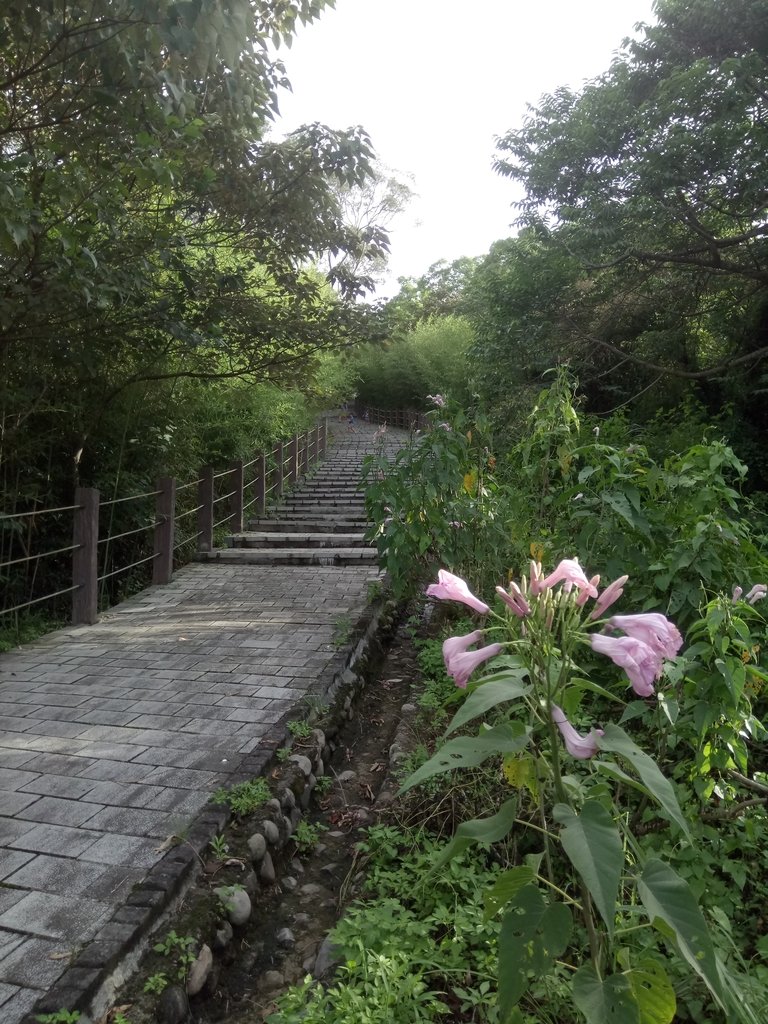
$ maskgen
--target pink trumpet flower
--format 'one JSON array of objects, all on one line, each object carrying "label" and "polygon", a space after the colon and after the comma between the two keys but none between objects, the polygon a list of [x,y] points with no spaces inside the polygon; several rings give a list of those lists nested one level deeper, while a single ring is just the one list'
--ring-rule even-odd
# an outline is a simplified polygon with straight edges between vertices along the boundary
[{"label": "pink trumpet flower", "polygon": [[592,729],[587,736],[583,736],[571,725],[562,709],[553,704],[551,710],[552,719],[562,736],[567,750],[573,757],[586,760],[594,756],[598,751],[598,738],[604,734],[603,729]]},{"label": "pink trumpet flower", "polygon": [[599,619],[607,608],[611,606],[623,593],[623,588],[629,577],[626,575],[620,577],[607,586],[597,599],[595,606],[589,617],[592,620]]},{"label": "pink trumpet flower", "polygon": [[[583,607],[586,603],[590,596],[590,590],[582,590],[577,597],[576,604],[579,607]],[[590,585],[596,589],[600,580],[600,576],[599,574],[592,577],[589,581]]]},{"label": "pink trumpet flower", "polygon": [[539,591],[551,587],[560,582],[575,586],[580,590],[586,590],[591,597],[597,598],[598,592],[596,588],[586,577],[583,570],[576,559],[563,559],[549,576],[540,581],[537,586]]},{"label": "pink trumpet flower", "polygon": [[662,668],[661,655],[643,641],[629,636],[616,638],[594,633],[590,638],[592,648],[599,653],[605,654],[625,671],[635,692],[642,697],[649,697],[655,693],[654,682],[661,676]]},{"label": "pink trumpet flower", "polygon": [[659,613],[643,613],[632,615],[619,615],[611,617],[608,621],[607,625],[621,630],[629,636],[646,644],[656,653],[667,658],[675,657],[683,643],[682,637],[675,625]]},{"label": "pink trumpet flower", "polygon": [[454,680],[457,687],[465,689],[470,676],[481,663],[501,653],[504,646],[500,643],[495,643],[474,651],[466,651],[462,653],[455,653],[450,659],[447,669],[448,673]]},{"label": "pink trumpet flower", "polygon": [[519,587],[514,582],[510,582],[509,592],[505,591],[503,587],[497,586],[495,589],[500,598],[518,617],[523,618],[531,613],[531,609],[529,604]]},{"label": "pink trumpet flower", "polygon": [[749,604],[754,605],[759,600],[765,598],[768,591],[768,587],[764,584],[756,584],[750,590],[745,599]]},{"label": "pink trumpet flower", "polygon": [[426,590],[427,595],[440,599],[455,600],[465,604],[482,614],[488,614],[489,606],[473,595],[470,591],[465,581],[445,570],[438,570],[438,583],[429,585]]},{"label": "pink trumpet flower", "polygon": [[476,630],[464,636],[449,637],[445,640],[442,647],[442,651],[446,669],[450,672],[450,664],[452,659],[458,654],[466,652],[468,648],[482,639],[483,633],[481,630]]},{"label": "pink trumpet flower", "polygon": [[743,592],[742,587],[738,586],[734,586],[732,594],[732,598],[733,604],[737,602],[741,599]]}]

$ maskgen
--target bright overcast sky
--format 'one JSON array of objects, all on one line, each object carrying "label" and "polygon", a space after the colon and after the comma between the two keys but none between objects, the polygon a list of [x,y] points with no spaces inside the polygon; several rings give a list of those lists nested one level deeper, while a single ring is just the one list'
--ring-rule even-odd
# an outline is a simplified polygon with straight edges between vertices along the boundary
[{"label": "bright overcast sky", "polygon": [[392,249],[389,278],[377,295],[395,294],[398,276],[420,276],[437,260],[484,254],[495,240],[509,236],[517,185],[493,173],[494,138],[522,124],[527,104],[563,85],[577,86],[608,68],[613,54],[638,22],[653,22],[652,0],[446,0],[337,0],[336,9],[327,9],[317,22],[301,29],[291,49],[280,51],[294,92],[281,96],[281,119],[275,127],[280,134],[316,120],[338,129],[360,124],[367,130],[383,164],[411,177],[416,197],[390,230]]}]

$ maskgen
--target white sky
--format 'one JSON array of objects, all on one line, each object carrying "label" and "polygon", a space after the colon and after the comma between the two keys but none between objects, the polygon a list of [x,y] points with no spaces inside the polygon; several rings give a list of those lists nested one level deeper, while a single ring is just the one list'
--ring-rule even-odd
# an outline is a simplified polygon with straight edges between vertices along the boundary
[{"label": "white sky", "polygon": [[318,21],[301,29],[290,50],[280,50],[294,92],[282,94],[278,134],[317,120],[338,129],[360,124],[368,131],[382,163],[413,178],[412,187],[419,194],[390,229],[392,248],[388,278],[376,296],[395,294],[398,276],[420,276],[434,261],[485,254],[493,241],[510,236],[518,185],[493,173],[494,138],[522,124],[528,103],[535,104],[541,95],[563,85],[575,86],[609,68],[612,55],[637,22],[654,22],[651,0],[468,0],[337,0],[336,9],[327,9]]}]

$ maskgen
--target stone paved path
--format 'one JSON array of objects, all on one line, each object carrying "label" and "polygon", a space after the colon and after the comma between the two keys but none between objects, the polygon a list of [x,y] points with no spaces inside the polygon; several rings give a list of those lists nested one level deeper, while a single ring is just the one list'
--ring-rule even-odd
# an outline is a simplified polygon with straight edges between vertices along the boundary
[{"label": "stone paved path", "polygon": [[[258,745],[265,732],[302,698],[339,654],[333,638],[338,622],[355,620],[365,607],[369,583],[379,576],[375,563],[349,566],[219,564],[209,562],[180,569],[170,585],[151,589],[109,611],[97,625],[66,629],[0,659],[0,1022],[17,1024],[69,966],[71,956],[95,937],[100,944],[116,940],[126,916],[127,897],[164,855],[163,839],[184,830],[208,801],[211,791],[229,779]],[[347,441],[341,434],[327,461],[342,457]]]}]

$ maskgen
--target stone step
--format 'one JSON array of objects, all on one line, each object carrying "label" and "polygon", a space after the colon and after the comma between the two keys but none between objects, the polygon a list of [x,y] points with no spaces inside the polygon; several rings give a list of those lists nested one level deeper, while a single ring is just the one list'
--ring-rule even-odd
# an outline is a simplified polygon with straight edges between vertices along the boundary
[{"label": "stone step", "polygon": [[311,519],[274,520],[266,519],[255,520],[248,523],[248,532],[289,533],[308,533],[343,534],[352,533],[366,528],[368,524],[362,517],[355,520],[347,518],[328,517],[324,519],[315,518]]},{"label": "stone step", "polygon": [[377,549],[367,547],[311,548],[310,549],[294,548],[266,549],[236,548],[216,549],[212,551],[199,553],[194,560],[204,562],[217,562],[229,564],[260,565],[332,565],[377,564]]},{"label": "stone step", "polygon": [[251,531],[233,535],[229,538],[230,546],[237,548],[342,548],[365,547],[366,543],[363,532],[338,532],[334,533],[310,531],[302,532]]}]

